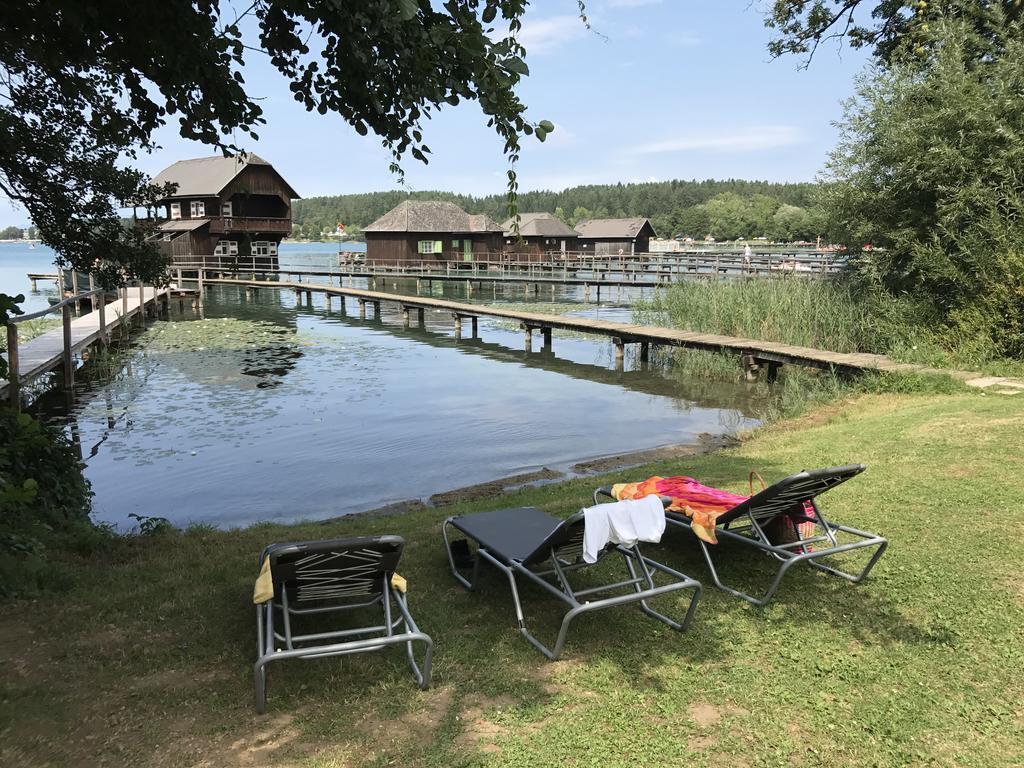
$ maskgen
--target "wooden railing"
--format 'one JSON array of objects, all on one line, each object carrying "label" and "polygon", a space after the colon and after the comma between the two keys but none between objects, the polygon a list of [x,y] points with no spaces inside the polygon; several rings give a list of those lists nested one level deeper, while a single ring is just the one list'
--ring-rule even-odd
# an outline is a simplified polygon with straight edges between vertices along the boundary
[{"label": "wooden railing", "polygon": [[218,217],[211,219],[210,228],[211,234],[219,234],[232,231],[253,232],[272,232],[277,233],[282,232],[290,234],[292,230],[292,220],[287,218],[251,217],[232,216],[234,217]]}]

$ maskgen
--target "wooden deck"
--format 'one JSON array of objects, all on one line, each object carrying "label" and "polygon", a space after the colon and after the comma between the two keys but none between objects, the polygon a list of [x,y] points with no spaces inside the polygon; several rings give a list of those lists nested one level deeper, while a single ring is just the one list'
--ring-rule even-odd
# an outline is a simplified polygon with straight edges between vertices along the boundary
[{"label": "wooden deck", "polygon": [[[148,305],[167,297],[172,289],[147,287],[142,289],[129,288],[127,299],[119,298],[104,305],[104,323],[101,329],[99,308],[70,320],[69,349],[65,344],[65,331],[63,324],[26,342],[17,344],[14,363],[19,385],[28,382],[62,364],[66,355],[71,355],[93,344],[109,338],[111,330],[137,315]],[[0,397],[6,397],[10,382],[0,382]],[[20,318],[25,319],[46,315],[45,311]],[[62,313],[58,312],[55,317],[60,318]]]},{"label": "wooden deck", "polygon": [[481,304],[471,304],[435,298],[410,296],[321,284],[285,281],[275,282],[238,279],[206,279],[205,284],[233,285],[254,289],[274,289],[295,291],[296,295],[317,293],[355,299],[360,307],[360,317],[366,317],[366,304],[373,306],[378,317],[381,302],[395,304],[403,308],[408,323],[409,310],[440,310],[451,314],[459,332],[462,320],[489,317],[518,322],[526,334],[526,345],[532,345],[532,331],[540,330],[549,348],[551,328],[610,337],[615,345],[617,361],[621,364],[624,344],[640,344],[640,359],[646,359],[650,345],[664,345],[736,353],[749,373],[755,376],[764,371],[771,380],[780,365],[789,364],[851,372],[870,371],[946,374],[969,382],[983,378],[981,373],[931,368],[923,365],[897,362],[885,356],[865,353],[841,353],[760,340],[692,332],[683,330],[529,312]]}]

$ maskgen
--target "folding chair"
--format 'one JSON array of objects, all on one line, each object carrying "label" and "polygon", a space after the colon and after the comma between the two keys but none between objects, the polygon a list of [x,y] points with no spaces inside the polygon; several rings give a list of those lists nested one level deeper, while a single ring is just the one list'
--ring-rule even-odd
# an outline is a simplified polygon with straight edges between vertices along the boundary
[{"label": "folding chair", "polygon": [[[505,574],[510,586],[520,632],[529,642],[549,659],[557,659],[562,652],[570,624],[580,614],[636,602],[644,613],[678,631],[684,630],[691,620],[702,589],[700,583],[643,555],[638,546],[607,545],[601,553],[602,557],[613,552],[622,556],[629,576],[626,580],[585,589],[575,589],[570,585],[569,574],[592,565],[583,560],[584,515],[582,511],[564,520],[549,515],[535,508],[525,507],[447,518],[441,528],[452,574],[468,590],[473,590],[478,580],[480,561],[484,560]],[[553,649],[539,641],[527,628],[517,586],[517,575],[543,588],[570,607],[564,615]],[[651,608],[646,602],[656,596],[691,588],[694,592],[684,619],[678,623]],[[458,571],[453,555],[448,533],[452,527],[477,544],[472,560],[472,575],[469,580]],[[674,579],[671,583],[658,586],[654,580],[655,571]],[[591,597],[606,592],[625,592],[597,599]]]},{"label": "folding chair", "polygon": [[[765,593],[758,598],[722,583],[712,557],[713,546],[694,536],[701,548],[714,584],[719,588],[756,605],[763,606],[771,600],[787,570],[802,561],[823,572],[843,578],[853,583],[860,583],[866,578],[888,546],[887,540],[880,536],[828,520],[822,514],[816,500],[818,496],[864,471],[863,465],[848,465],[801,472],[787,477],[766,488],[718,517],[717,537],[751,546],[780,562],[780,567]],[[796,540],[789,542],[772,542],[765,530],[773,520],[782,514],[798,524],[806,522],[815,523],[815,535],[802,536],[797,525]],[[835,555],[869,547],[878,547],[867,563],[858,573],[850,573],[817,561]],[[667,522],[688,529],[692,527],[689,519],[684,513],[666,511]],[[611,485],[596,489],[594,493],[595,502],[602,495],[612,498]],[[855,539],[840,544],[838,534],[844,534]]]},{"label": "folding chair", "polygon": [[[258,658],[254,666],[256,710],[261,713],[265,710],[267,666],[270,662],[298,658],[306,659],[353,654],[404,644],[415,679],[422,688],[429,687],[433,641],[419,630],[409,611],[404,592],[404,580],[393,578],[405,541],[399,536],[366,536],[331,540],[274,544],[267,547],[260,556],[261,569],[268,561],[274,596],[265,602],[256,604],[257,620]],[[295,625],[326,614],[379,606],[383,614],[382,624],[297,634]],[[425,645],[422,668],[416,662],[413,645],[417,641]],[[393,614],[393,604],[398,610],[398,616]]]}]

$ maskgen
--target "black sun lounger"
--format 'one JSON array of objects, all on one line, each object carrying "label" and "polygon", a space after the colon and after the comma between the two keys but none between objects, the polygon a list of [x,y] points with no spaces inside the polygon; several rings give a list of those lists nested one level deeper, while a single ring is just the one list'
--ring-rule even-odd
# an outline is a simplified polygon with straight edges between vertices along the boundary
[{"label": "black sun lounger", "polygon": [[[880,536],[827,520],[820,511],[816,498],[827,491],[861,473],[866,468],[861,465],[848,465],[800,472],[785,478],[766,488],[717,518],[717,537],[754,547],[780,562],[780,567],[765,593],[759,598],[724,584],[719,577],[712,555],[714,547],[694,536],[700,545],[715,585],[725,591],[756,605],[765,605],[770,601],[790,567],[804,561],[818,570],[858,583],[864,580],[887,548],[888,541]],[[795,523],[814,522],[815,534],[804,539],[798,534],[793,542],[772,542],[764,529],[779,515],[788,515]],[[817,561],[838,554],[869,547],[878,547],[867,563],[858,573],[850,573]],[[692,527],[686,514],[666,511],[667,522],[688,529]],[[600,495],[611,497],[611,486],[597,488],[594,494],[595,502]],[[813,515],[805,511],[804,501],[810,502]],[[844,534],[845,541],[840,542],[839,534]]]},{"label": "black sun lounger", "polygon": [[[258,658],[254,666],[255,701],[258,713],[265,709],[267,665],[272,661],[345,655],[381,649],[393,645],[404,644],[415,679],[422,688],[429,687],[433,642],[429,636],[419,631],[409,611],[405,597],[391,582],[402,552],[404,540],[397,536],[367,536],[329,540],[269,545],[261,554],[260,565],[268,558],[274,590],[273,598],[257,605]],[[325,614],[379,607],[383,615],[381,624],[298,634],[294,625]],[[413,646],[416,640],[425,646],[422,668],[416,663]]]},{"label": "black sun lounger", "polygon": [[[481,558],[508,576],[520,632],[526,639],[549,659],[557,659],[562,652],[570,624],[580,614],[624,604],[638,603],[644,613],[679,631],[684,630],[692,618],[702,589],[700,583],[641,554],[638,546],[608,545],[601,554],[616,552],[622,556],[629,576],[627,580],[586,589],[573,590],[568,577],[574,571],[591,565],[583,560],[584,515],[582,511],[564,520],[548,515],[533,507],[500,510],[449,518],[443,523],[442,532],[452,574],[467,590],[473,590],[477,580]],[[516,581],[518,575],[543,588],[568,605],[569,609],[564,616],[553,649],[542,643],[527,629]],[[678,623],[653,609],[646,603],[650,598],[679,590],[692,588],[694,592],[684,619]],[[477,545],[472,560],[472,577],[468,579],[460,573],[453,556],[449,533],[450,527],[458,530]],[[654,580],[655,571],[670,577],[672,582],[658,587]],[[597,599],[591,597],[604,592],[622,593]]]}]

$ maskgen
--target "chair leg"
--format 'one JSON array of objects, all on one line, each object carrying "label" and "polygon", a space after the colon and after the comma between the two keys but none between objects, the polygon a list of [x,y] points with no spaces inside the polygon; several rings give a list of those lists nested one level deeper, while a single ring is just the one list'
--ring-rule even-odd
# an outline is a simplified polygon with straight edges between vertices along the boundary
[{"label": "chair leg", "polygon": [[[396,601],[408,634],[415,635],[405,644],[408,661],[418,685],[423,689],[429,688],[431,684],[431,667],[433,651],[433,640],[427,635],[420,632],[409,610],[405,599],[396,589],[392,588],[390,590]],[[418,640],[424,643],[424,657],[422,666],[417,664],[414,651],[414,643]]]}]

